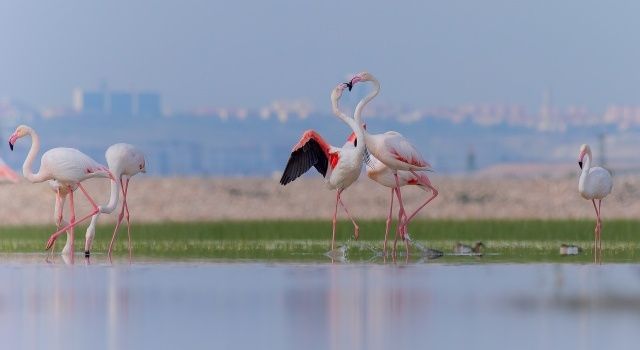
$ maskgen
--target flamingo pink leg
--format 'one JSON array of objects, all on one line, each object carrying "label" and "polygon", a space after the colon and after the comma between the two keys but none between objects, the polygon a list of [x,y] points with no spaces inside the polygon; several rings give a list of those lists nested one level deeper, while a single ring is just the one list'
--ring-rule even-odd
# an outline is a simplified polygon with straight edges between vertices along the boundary
[{"label": "flamingo pink leg", "polygon": [[109,247],[108,252],[108,256],[111,257],[113,248],[113,245],[115,241],[119,228],[124,216],[124,204],[123,206],[118,217],[116,224]]},{"label": "flamingo pink leg", "polygon": [[598,205],[598,237],[599,253],[602,254],[602,246],[601,233],[602,227],[601,208],[601,204],[602,200],[600,199],[599,198]]},{"label": "flamingo pink leg", "polygon": [[130,223],[128,206],[126,198],[128,192],[129,178],[125,183],[120,179],[123,196],[123,201],[122,208],[118,217],[117,223],[112,236],[112,239],[109,246],[108,252],[108,256],[111,257],[112,252],[114,243],[117,236],[117,233],[126,211],[127,229],[128,233],[129,253],[129,257],[131,261],[132,255],[132,250],[130,230]]},{"label": "flamingo pink leg", "polygon": [[386,225],[384,241],[383,246],[383,255],[386,256],[386,249],[388,237],[389,230],[392,219],[393,206],[394,196],[394,189],[391,189],[391,193],[390,204],[389,213],[386,221]]},{"label": "flamingo pink leg", "polygon": [[128,177],[124,188],[123,199],[123,207],[125,208],[126,214],[125,219],[126,217],[127,223],[128,244],[129,252],[129,259],[131,262],[132,256],[132,246],[130,230],[130,216],[127,201],[128,188],[130,179]]},{"label": "flamingo pink leg", "polygon": [[[407,217],[406,218],[406,213],[402,207],[400,207],[398,213],[398,225],[394,239],[393,250],[393,254],[394,258],[396,255],[397,249],[396,251],[398,237],[402,235],[401,232],[401,224]],[[399,187],[397,187],[392,189],[392,191],[396,193],[396,196],[399,190]]]},{"label": "flamingo pink leg", "polygon": [[[70,223],[52,234],[47,242],[45,249],[50,249],[53,244],[60,234],[74,227],[78,224],[86,220],[96,214],[99,210],[98,206],[96,205],[94,201],[89,195],[82,185],[78,182],[78,187],[79,187],[94,209],[88,214],[80,219],[76,221],[74,217],[74,220],[70,220]],[[70,198],[70,205],[72,209],[72,213],[74,216],[73,202],[73,196],[71,195]],[[74,193],[71,190],[71,194]]]},{"label": "flamingo pink leg", "polygon": [[346,206],[342,201],[340,196],[338,196],[338,200],[340,204],[341,205],[352,222],[354,226],[354,236],[355,240],[358,240],[359,234],[359,227],[353,218],[350,214]]},{"label": "flamingo pink leg", "polygon": [[[61,201],[60,188],[58,188],[56,192],[56,198],[55,207],[58,211],[56,219],[56,229],[60,229],[62,223],[63,217],[63,211],[61,207]],[[55,242],[49,254],[49,258],[52,258],[55,250]]]},{"label": "flamingo pink leg", "polygon": [[599,238],[600,218],[600,214],[599,209],[595,202],[595,199],[591,199],[596,213],[596,225],[594,233],[594,257],[597,259],[599,244]]},{"label": "flamingo pink leg", "polygon": [[123,196],[123,204],[117,220],[116,224],[108,250],[108,256],[111,257],[114,243],[117,236],[117,235],[119,228],[124,216],[125,207],[124,202],[125,204],[124,195],[124,184],[122,180],[122,178],[120,178],[121,192],[122,190]]},{"label": "flamingo pink leg", "polygon": [[333,251],[334,250],[336,230],[337,213],[340,194],[342,190],[338,190],[337,193],[336,197],[336,201],[334,213],[332,222],[333,230],[332,228],[333,233],[332,234],[331,251]]},{"label": "flamingo pink leg", "polygon": [[[75,215],[74,200],[74,195],[73,190],[70,185],[69,187],[70,193],[69,192],[70,202],[70,223],[75,223],[76,221]],[[74,226],[71,226],[70,229],[69,234],[69,238],[71,242],[71,260],[73,263],[74,257]]]},{"label": "flamingo pink leg", "polygon": [[[404,215],[405,211],[404,206],[402,199],[399,181],[397,173],[397,171],[394,171],[394,175],[396,183],[396,193],[398,198],[400,209],[400,210]],[[399,230],[401,234],[403,239],[404,239],[404,233],[402,230],[403,225],[404,227],[404,222],[399,222],[398,225],[398,230]]]},{"label": "flamingo pink leg", "polygon": [[[409,216],[405,223],[405,229],[407,224],[408,225],[409,221],[411,221],[417,213],[438,196],[439,192],[432,186],[430,182],[423,184],[425,186],[431,190],[432,194],[432,196]],[[415,176],[419,178],[417,174],[415,172],[411,171]]]}]

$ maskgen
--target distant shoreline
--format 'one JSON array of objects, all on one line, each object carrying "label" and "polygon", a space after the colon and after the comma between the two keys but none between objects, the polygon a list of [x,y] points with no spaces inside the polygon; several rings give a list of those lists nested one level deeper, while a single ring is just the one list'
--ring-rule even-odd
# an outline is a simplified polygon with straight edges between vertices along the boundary
[{"label": "distant shoreline", "polygon": [[[286,186],[281,186],[276,180],[267,178],[199,178],[195,177],[175,178],[161,178],[138,176],[131,180],[128,200],[133,222],[246,220],[329,219],[333,215],[335,192],[327,190],[321,178],[301,178]],[[577,192],[577,178],[537,179],[463,177],[440,177],[433,175],[432,182],[440,191],[438,198],[418,215],[417,219],[571,219],[592,218],[594,214],[591,203],[581,198]],[[22,179],[19,184],[0,184],[0,200],[3,209],[0,213],[0,226],[53,224],[54,193],[44,184],[31,184]],[[343,193],[343,199],[357,219],[384,219],[388,212],[389,190],[364,177]],[[640,178],[636,176],[619,176],[614,179],[614,191],[603,203],[603,216],[605,221],[610,218],[637,219],[640,215]],[[87,182],[87,188],[100,205],[108,200],[109,186],[107,181],[94,179]],[[417,188],[403,188],[403,196],[410,211],[426,198],[426,193]],[[78,216],[89,211],[85,198],[77,192]],[[103,215],[99,222],[112,222],[114,215]],[[339,218],[344,218],[344,213],[339,212]]]}]

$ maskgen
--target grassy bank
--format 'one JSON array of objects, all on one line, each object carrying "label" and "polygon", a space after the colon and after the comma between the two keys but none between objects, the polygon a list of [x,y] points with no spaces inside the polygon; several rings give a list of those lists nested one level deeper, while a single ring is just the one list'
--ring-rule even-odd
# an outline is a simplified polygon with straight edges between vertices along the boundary
[{"label": "grassy bank", "polygon": [[[255,259],[303,261],[327,261],[323,254],[328,251],[331,234],[331,224],[327,221],[225,221],[223,222],[143,224],[132,226],[135,256],[182,259]],[[593,235],[593,221],[556,220],[552,221],[530,220],[503,221],[489,220],[456,221],[435,220],[431,221],[417,221],[411,225],[410,230],[413,240],[429,247],[449,253],[456,242],[483,241],[487,247],[486,254],[481,261],[491,262],[566,261],[592,261],[591,250]],[[636,253],[640,248],[640,221],[617,220],[604,222],[603,233],[605,262],[622,261],[640,261],[640,257]],[[353,231],[350,222],[341,221],[338,226],[337,242],[348,246],[348,258],[352,261],[376,260],[376,253],[381,250],[384,231],[384,221],[360,221],[360,240],[356,242],[351,237]],[[0,253],[28,252],[40,252],[53,227],[49,226],[0,228]],[[111,236],[112,226],[99,226],[97,232],[93,251],[98,254],[105,252]],[[576,257],[560,257],[557,251],[561,243],[576,244],[584,248],[584,253]],[[126,251],[126,229],[121,229],[116,254],[123,255]],[[82,251],[84,243],[84,226],[76,234],[76,251]],[[446,256],[439,261],[448,262],[477,261],[475,258]],[[415,258],[419,260],[418,251],[414,248]],[[62,241],[56,248],[61,249]]]}]

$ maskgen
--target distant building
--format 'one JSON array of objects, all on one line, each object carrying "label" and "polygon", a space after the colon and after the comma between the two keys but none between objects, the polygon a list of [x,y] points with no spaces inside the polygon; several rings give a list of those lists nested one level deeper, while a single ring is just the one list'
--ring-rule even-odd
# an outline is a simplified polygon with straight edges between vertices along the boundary
[{"label": "distant building", "polygon": [[160,93],[150,92],[144,92],[136,93],[128,91],[107,91],[106,85],[102,90],[92,91],[81,89],[75,89],[73,93],[73,108],[76,113],[91,115],[110,115],[118,117],[144,116],[145,117],[158,117],[162,115],[161,98]]},{"label": "distant building", "polygon": [[107,110],[106,97],[106,93],[99,91],[88,91],[81,89],[75,89],[73,95],[73,106],[75,111],[78,112],[92,114],[106,114]]},{"label": "distant building", "polygon": [[132,116],[134,113],[134,101],[133,94],[126,92],[110,92],[110,99],[109,103],[110,107],[110,114],[116,116]]},{"label": "distant building", "polygon": [[161,107],[161,99],[160,94],[151,92],[140,92],[137,97],[137,115],[141,116],[150,117],[156,117],[161,116],[162,112]]}]

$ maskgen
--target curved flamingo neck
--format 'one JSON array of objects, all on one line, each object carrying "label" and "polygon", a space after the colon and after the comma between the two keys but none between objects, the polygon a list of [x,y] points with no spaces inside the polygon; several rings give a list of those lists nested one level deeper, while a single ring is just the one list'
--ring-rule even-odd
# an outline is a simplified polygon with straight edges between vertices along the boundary
[{"label": "curved flamingo neck", "polygon": [[122,178],[121,172],[113,172],[114,179],[111,179],[111,183],[110,194],[109,202],[105,205],[99,207],[100,213],[104,213],[109,214],[113,212],[117,206],[119,197],[120,186],[119,182]]},{"label": "curved flamingo neck", "polygon": [[338,98],[332,98],[332,109],[334,114],[349,126],[356,135],[356,139],[360,139],[362,142],[358,142],[355,148],[358,151],[364,152],[364,130],[360,124],[356,122],[353,118],[348,117],[345,113],[340,110],[339,107]]},{"label": "curved flamingo neck", "polygon": [[592,157],[591,151],[589,150],[588,150],[584,158],[585,159],[581,173],[579,181],[579,188],[580,190],[584,190],[586,181],[589,174],[589,171],[591,167]]},{"label": "curved flamingo neck", "polygon": [[33,129],[29,128],[27,134],[31,136],[32,142],[31,147],[25,160],[23,164],[23,176],[29,181],[33,183],[38,182],[42,182],[48,179],[39,171],[37,174],[33,174],[32,168],[33,162],[39,151],[40,147],[40,140],[38,134]]},{"label": "curved flamingo neck", "polygon": [[[354,118],[357,124],[362,128],[362,117],[361,115],[364,108],[371,100],[377,96],[380,90],[380,85],[379,81],[374,78],[370,81],[373,83],[374,87],[373,91],[368,95],[361,100],[357,105],[354,114]],[[363,134],[368,135],[368,133],[365,129]]]}]

